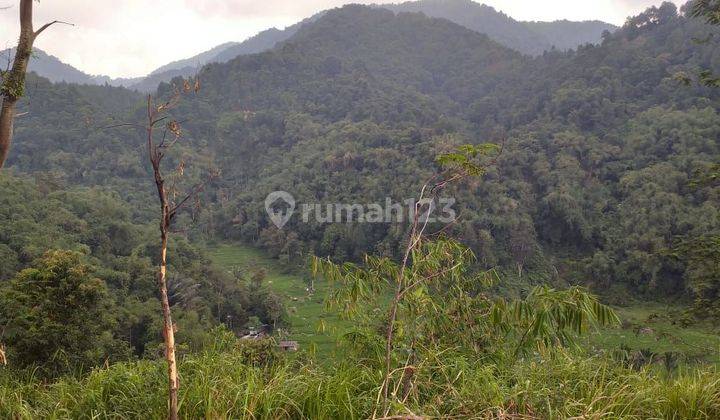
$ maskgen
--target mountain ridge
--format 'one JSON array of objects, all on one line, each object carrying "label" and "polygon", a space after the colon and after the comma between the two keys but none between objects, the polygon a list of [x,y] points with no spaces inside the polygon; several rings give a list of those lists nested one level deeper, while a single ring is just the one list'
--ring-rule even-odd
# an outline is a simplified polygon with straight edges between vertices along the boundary
[{"label": "mountain ridge", "polygon": [[[570,49],[589,42],[594,43],[599,42],[601,34],[606,30],[617,29],[612,25],[598,21],[575,22],[567,21],[541,22],[520,22],[489,6],[469,0],[421,0],[395,4],[379,4],[370,6],[391,10],[396,13],[401,12],[419,12],[435,18],[444,18],[474,31],[486,34],[502,44],[525,54],[538,55],[555,47],[562,50]],[[284,29],[271,28],[263,31],[241,42],[228,42],[191,57],[174,61],[157,68],[144,77],[115,79],[105,76],[88,75],[56,58],[38,50],[39,58],[31,62],[31,70],[55,82],[63,81],[72,83],[120,86],[145,92],[154,91],[159,83],[168,81],[175,77],[187,77],[198,73],[202,66],[215,62],[226,62],[238,56],[264,52],[289,39],[303,26],[316,20],[328,11],[323,11]],[[581,34],[575,37],[567,36],[568,32]]]},{"label": "mountain ridge", "polygon": [[399,12],[419,12],[431,17],[447,19],[477,32],[484,33],[504,45],[525,54],[532,55],[539,55],[554,48],[562,50],[573,49],[587,43],[598,43],[601,39],[601,34],[606,30],[617,30],[616,26],[600,21],[582,21],[576,22],[565,20],[560,20],[544,22],[528,22],[518,21],[493,7],[470,0],[418,0],[395,4],[385,4],[377,6]]}]

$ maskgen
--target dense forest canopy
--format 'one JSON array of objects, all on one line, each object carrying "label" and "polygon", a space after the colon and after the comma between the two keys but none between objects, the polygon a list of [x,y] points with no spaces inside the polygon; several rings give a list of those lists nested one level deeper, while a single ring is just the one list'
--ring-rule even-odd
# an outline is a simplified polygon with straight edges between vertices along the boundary
[{"label": "dense forest canopy", "polygon": [[[176,112],[187,120],[188,147],[204,151],[196,161],[213,162],[224,174],[209,190],[190,236],[236,238],[262,247],[286,261],[301,262],[310,254],[330,255],[340,260],[359,260],[366,251],[396,257],[405,227],[393,225],[340,225],[291,223],[283,230],[274,229],[263,210],[263,198],[273,190],[287,190],[306,202],[382,202],[387,195],[398,200],[408,197],[434,156],[459,144],[506,140],[506,150],[497,168],[483,183],[457,193],[463,216],[454,228],[460,239],[472,247],[485,267],[504,267],[510,275],[530,275],[534,281],[553,281],[625,289],[641,294],[686,295],[692,277],[685,263],[666,252],[681,237],[717,231],[717,186],[689,187],[695,172],[716,163],[718,152],[717,91],[707,87],[681,85],[674,75],[718,66],[716,42],[696,43],[713,29],[666,3],[629,20],[620,31],[605,36],[602,44],[565,53],[551,52],[537,58],[523,57],[482,35],[445,20],[352,5],[329,12],[274,50],[205,67],[200,75],[202,92]],[[138,215],[150,190],[137,182],[143,175],[139,144],[132,131],[103,128],[142,115],[139,95],[117,88],[50,84],[42,79],[31,79],[25,106],[30,112],[17,126],[17,146],[10,162],[18,173],[39,174],[61,185],[101,185],[118,189]],[[159,95],[168,94],[170,85],[160,85]]]},{"label": "dense forest canopy", "polygon": [[[3,327],[3,341],[17,348],[12,361],[21,366],[53,359],[53,364],[45,367],[52,372],[101,364],[108,358],[112,361],[136,357],[155,357],[160,351],[158,301],[155,295],[155,270],[158,246],[154,238],[155,226],[133,222],[130,209],[117,192],[100,187],[63,190],[50,178],[23,179],[4,174],[0,179],[2,203],[1,211],[0,280],[4,286],[0,295],[0,323]],[[205,255],[185,239],[173,240],[171,257],[173,274],[170,284],[172,303],[180,310],[177,322],[185,332],[180,342],[182,349],[200,348],[218,321],[231,321],[240,331],[251,316],[264,323],[282,322],[282,309],[277,306],[276,298],[264,285],[251,283],[251,273],[226,273],[212,266]],[[66,300],[76,302],[74,307],[59,309]],[[59,349],[68,355],[70,360],[53,354]],[[44,318],[46,325],[30,327]]]}]

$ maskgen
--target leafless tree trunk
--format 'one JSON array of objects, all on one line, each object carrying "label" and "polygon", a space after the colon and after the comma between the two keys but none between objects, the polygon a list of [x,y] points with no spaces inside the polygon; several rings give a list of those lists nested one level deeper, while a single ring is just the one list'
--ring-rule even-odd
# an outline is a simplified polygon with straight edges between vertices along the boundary
[{"label": "leafless tree trunk", "polygon": [[[178,403],[179,379],[175,348],[175,337],[176,327],[172,320],[171,308],[168,296],[167,277],[167,259],[168,241],[173,220],[177,213],[191,198],[196,197],[204,189],[205,182],[196,185],[180,202],[175,202],[170,196],[163,173],[161,164],[166,152],[181,136],[181,130],[178,122],[173,120],[165,123],[162,138],[156,143],[153,135],[160,124],[168,120],[168,116],[164,114],[179,103],[181,93],[177,91],[169,101],[156,106],[151,95],[147,99],[147,123],[145,127],[147,139],[147,151],[152,168],[161,209],[160,216],[160,235],[161,243],[158,281],[163,317],[163,334],[165,346],[165,356],[168,369],[169,395],[168,418],[172,420],[178,420]],[[187,81],[183,90],[187,93],[193,89]],[[175,198],[175,187],[171,185],[172,195]],[[217,174],[211,174],[208,179],[214,178]],[[197,80],[195,86],[195,92],[199,87]],[[183,175],[181,169],[179,175]]]},{"label": "leafless tree trunk", "polygon": [[165,343],[165,354],[168,367],[169,389],[169,418],[173,420],[178,419],[178,400],[179,380],[175,352],[175,336],[174,338],[175,327],[172,320],[171,310],[168,297],[166,276],[167,268],[167,244],[169,229],[169,220],[166,212],[163,212],[163,220],[161,223],[161,258],[158,278],[164,323],[163,326],[163,335]]},{"label": "leafless tree trunk", "polygon": [[35,39],[46,29],[56,23],[63,23],[65,22],[54,21],[44,25],[35,32],[33,28],[33,0],[20,0],[20,21],[21,31],[15,55],[11,69],[2,74],[2,83],[0,87],[0,97],[2,101],[2,106],[0,110],[0,168],[2,168],[7,157],[12,139],[14,121],[17,103],[24,93],[25,78]]},{"label": "leafless tree trunk", "polygon": [[168,418],[172,420],[178,419],[178,399],[179,381],[175,350],[175,327],[173,323],[167,288],[167,249],[171,223],[174,213],[170,206],[164,178],[161,169],[161,163],[163,156],[159,146],[155,145],[153,138],[155,126],[159,121],[157,117],[158,110],[153,103],[152,97],[148,96],[147,110],[148,112],[147,141],[148,154],[152,167],[161,208],[160,229],[161,239],[160,262],[158,274],[158,281],[163,317],[163,334],[165,345],[165,356],[168,369],[169,391],[169,407]]}]

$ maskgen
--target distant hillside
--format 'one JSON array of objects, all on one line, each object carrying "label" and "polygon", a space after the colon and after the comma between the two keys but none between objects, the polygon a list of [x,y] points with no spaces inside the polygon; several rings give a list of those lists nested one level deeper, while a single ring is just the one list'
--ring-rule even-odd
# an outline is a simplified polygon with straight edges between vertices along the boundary
[{"label": "distant hillside", "polygon": [[[29,64],[29,71],[34,72],[54,83],[59,83],[64,82],[69,83],[91,85],[130,86],[143,80],[143,77],[135,78],[119,78],[115,79],[102,75],[90,75],[70,65],[63,62],[58,58],[49,54],[38,48],[33,48],[33,54]],[[15,52],[15,48],[0,51],[0,62],[5,63],[13,59]]]},{"label": "distant hillside", "polygon": [[317,19],[323,12],[281,30],[276,28],[270,28],[240,43],[234,42],[226,43],[191,58],[177,61],[161,67],[142,80],[126,86],[142,91],[150,91],[155,89],[159,83],[170,80],[175,77],[186,77],[198,73],[201,67],[210,63],[225,63],[239,56],[260,53],[271,49],[281,42],[285,41],[297,33],[300,27]]},{"label": "distant hillside", "polygon": [[[397,12],[420,12],[430,17],[443,18],[477,32],[485,34],[498,43],[525,54],[538,55],[554,47],[561,50],[573,49],[580,45],[599,42],[604,31],[613,31],[618,28],[613,25],[598,21],[576,22],[569,21],[541,22],[519,22],[489,6],[469,0],[421,0],[399,4],[386,4],[377,6]],[[282,30],[275,28],[268,29],[241,43],[228,43],[202,54],[206,60],[201,60],[196,57],[176,62],[160,68],[173,71],[163,74],[157,70],[151,74],[156,77],[131,87],[143,90],[156,86],[158,81],[168,80],[176,76],[186,76],[196,73],[202,65],[213,62],[225,63],[239,56],[263,52],[290,38],[302,27],[317,20],[327,12],[322,12]],[[201,62],[200,66],[187,66],[193,62]],[[210,58],[216,52],[215,56]]]},{"label": "distant hillside", "polygon": [[236,42],[228,42],[189,58],[175,61],[162,66],[150,73],[149,76],[152,76],[175,70],[191,67],[200,67],[210,62],[217,61],[217,56],[226,50],[240,44]]},{"label": "distant hillside", "polygon": [[554,46],[559,49],[566,50],[588,43],[598,43],[601,39],[601,34],[606,30],[614,31],[617,27],[600,21],[582,22],[559,21],[553,22],[519,22],[492,7],[469,0],[420,0],[396,4],[387,4],[380,6],[398,12],[421,12],[430,17],[442,18],[447,19],[474,31],[487,34],[491,38],[508,47],[528,55],[538,55]]},{"label": "distant hillside", "polygon": [[169,81],[176,77],[187,77],[198,73],[202,66],[211,63],[221,63],[229,61],[239,56],[257,53],[269,50],[279,42],[286,40],[296,33],[300,23],[283,30],[273,28],[263,31],[241,43],[233,42],[226,43],[190,58],[176,61],[163,66],[152,72],[147,76],[124,86],[144,92],[155,90],[160,83]]},{"label": "distant hillside", "polygon": [[543,36],[548,44],[558,49],[563,50],[573,49],[580,45],[591,43],[595,44],[600,42],[603,32],[607,31],[614,32],[618,27],[601,21],[590,21],[576,22],[565,20],[550,22],[523,22],[523,24],[533,32]]},{"label": "distant hillside", "polygon": [[259,53],[271,49],[278,43],[286,40],[295,34],[302,23],[298,23],[283,30],[273,28],[263,31],[241,43],[236,44],[222,51],[214,58],[213,62],[227,62],[241,55],[245,55]]},{"label": "distant hillside", "polygon": [[[39,49],[34,48],[32,58],[29,65],[29,70],[39,74],[53,82],[64,82],[80,84],[97,84],[96,78],[60,61],[57,57],[50,55]],[[15,54],[15,48],[0,51],[0,62],[5,63],[14,58]]]},{"label": "distant hillside", "polygon": [[[375,6],[391,10],[396,13],[403,12],[422,13],[430,17],[444,18],[473,31],[485,34],[493,40],[507,47],[525,54],[538,55],[554,47],[561,50],[571,49],[587,43],[598,43],[604,30],[614,31],[617,27],[600,21],[576,22],[567,21],[545,22],[519,22],[491,7],[469,0],[421,0],[397,4],[390,4]],[[327,12],[322,12],[284,29],[270,28],[242,42],[228,42],[189,58],[172,62],[158,68],[145,77],[122,79],[115,79],[105,76],[92,76],[62,62],[56,58],[36,49],[36,56],[31,60],[30,69],[54,82],[65,82],[81,84],[108,84],[114,86],[122,86],[144,92],[154,91],[161,82],[166,82],[176,77],[187,77],[198,73],[203,66],[210,63],[225,63],[239,56],[260,53],[271,49],[295,35],[303,26],[316,21]]]},{"label": "distant hillside", "polygon": [[142,92],[151,92],[155,91],[160,83],[169,81],[176,77],[190,77],[196,74],[202,66],[188,66],[169,70],[159,73],[153,73],[143,78],[136,79],[129,83],[121,84],[125,87]]}]

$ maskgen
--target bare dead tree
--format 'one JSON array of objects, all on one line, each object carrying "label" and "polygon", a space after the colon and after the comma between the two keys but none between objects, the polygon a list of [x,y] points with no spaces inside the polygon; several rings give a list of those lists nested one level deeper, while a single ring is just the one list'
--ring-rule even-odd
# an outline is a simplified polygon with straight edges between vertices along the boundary
[{"label": "bare dead tree", "polygon": [[[162,163],[167,151],[183,136],[179,121],[170,119],[168,112],[178,105],[182,94],[199,89],[199,85],[196,80],[193,88],[187,80],[182,91],[176,89],[175,93],[168,101],[157,104],[151,94],[147,98],[147,122],[144,128],[146,133],[147,151],[152,168],[160,206],[160,241],[161,245],[158,275],[158,286],[160,294],[164,322],[163,327],[163,334],[165,345],[165,355],[168,368],[169,391],[168,418],[174,420],[178,419],[178,402],[179,380],[175,349],[175,333],[177,329],[172,320],[171,307],[168,296],[167,267],[167,253],[169,237],[173,221],[179,210],[203,190],[206,182],[218,176],[217,172],[211,172],[207,179],[192,187],[179,200],[174,179],[183,175],[185,168],[184,161],[174,170],[175,177],[169,185],[163,171]],[[158,130],[162,130],[162,136],[159,141],[155,141],[155,135]]]},{"label": "bare dead tree", "polygon": [[20,0],[20,23],[21,31],[15,55],[11,69],[1,74],[2,82],[0,86],[0,98],[2,98],[2,106],[0,112],[0,168],[2,168],[7,157],[12,139],[14,120],[16,116],[16,104],[23,95],[26,74],[35,40],[41,33],[51,26],[58,23],[72,25],[65,22],[53,21],[44,25],[37,30],[33,30],[33,0]]}]

